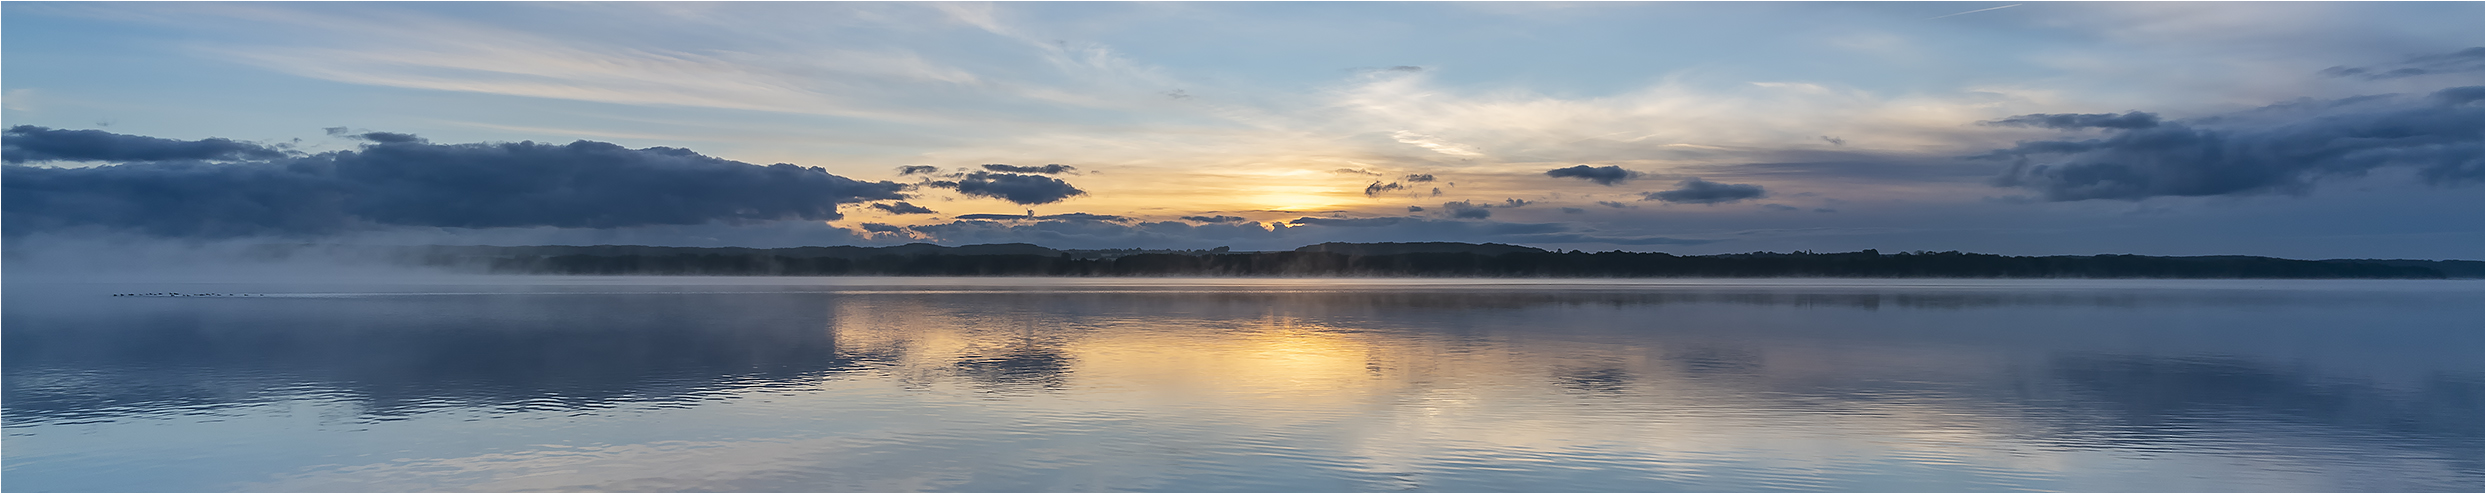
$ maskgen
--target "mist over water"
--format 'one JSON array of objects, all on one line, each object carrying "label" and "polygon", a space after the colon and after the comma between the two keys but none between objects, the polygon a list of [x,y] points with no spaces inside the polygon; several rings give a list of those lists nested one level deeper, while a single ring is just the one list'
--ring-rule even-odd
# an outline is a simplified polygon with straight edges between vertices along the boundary
[{"label": "mist over water", "polygon": [[[915,491],[1491,491],[2002,491],[2476,491],[2481,489],[2481,287],[2476,281],[1487,280],[435,277],[379,283],[344,279],[247,283],[33,280],[11,276],[0,322],[0,413],[7,435],[0,489],[16,491]],[[115,297],[125,293],[239,294],[248,297]]]}]

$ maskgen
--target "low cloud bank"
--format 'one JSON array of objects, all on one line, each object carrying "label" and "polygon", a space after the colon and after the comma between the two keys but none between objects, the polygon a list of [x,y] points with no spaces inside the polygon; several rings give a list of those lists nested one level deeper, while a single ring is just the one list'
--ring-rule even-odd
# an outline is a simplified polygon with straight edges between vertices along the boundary
[{"label": "low cloud bank", "polygon": [[227,149],[218,157],[264,157],[268,154],[243,148],[167,146],[153,138],[86,131],[80,137],[135,149],[81,148],[82,156],[183,157],[85,168],[59,168],[13,165],[0,167],[8,235],[86,227],[132,231],[167,237],[207,237],[323,235],[377,227],[495,228],[512,227],[598,228],[840,219],[839,204],[905,198],[900,183],[859,181],[792,164],[758,165],[705,156],[686,149],[659,147],[632,149],[604,142],[432,144],[415,137],[375,139],[357,151],[338,151],[305,156],[219,162],[197,159],[209,149]]},{"label": "low cloud bank", "polygon": [[69,130],[21,125],[0,132],[0,162],[13,164],[53,161],[143,162],[181,160],[272,160],[288,157],[288,152],[272,147],[220,138],[189,141],[113,133],[96,130]]}]

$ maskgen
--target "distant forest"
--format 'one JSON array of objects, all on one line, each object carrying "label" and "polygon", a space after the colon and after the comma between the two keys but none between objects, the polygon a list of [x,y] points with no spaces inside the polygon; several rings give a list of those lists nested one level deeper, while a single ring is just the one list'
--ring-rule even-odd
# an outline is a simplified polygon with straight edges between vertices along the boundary
[{"label": "distant forest", "polygon": [[888,247],[708,248],[625,246],[436,246],[401,248],[393,257],[416,264],[509,274],[611,275],[931,276],[1037,276],[1092,277],[1141,276],[1647,278],[1659,277],[2032,278],[2430,279],[2481,278],[2486,272],[2480,261],[2371,260],[2367,259],[2299,260],[2244,256],[2165,257],[2130,255],[2060,256],[2010,256],[1955,252],[1754,253],[1686,256],[1663,253],[1552,251],[1514,245],[1439,243],[1327,243],[1278,252],[1231,252],[1224,248],[1208,250],[1060,250],[1027,244],[995,244],[949,247],[921,243]]}]

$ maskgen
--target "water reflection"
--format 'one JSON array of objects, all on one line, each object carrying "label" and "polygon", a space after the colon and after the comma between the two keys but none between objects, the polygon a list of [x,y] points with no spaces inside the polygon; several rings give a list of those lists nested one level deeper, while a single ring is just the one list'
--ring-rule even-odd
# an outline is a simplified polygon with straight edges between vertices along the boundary
[{"label": "water reflection", "polygon": [[[779,286],[443,288],[306,293],[280,286],[215,288],[274,296],[212,300],[88,297],[124,287],[9,288],[0,409],[10,435],[8,490],[1331,490],[2476,490],[2480,487],[2481,385],[2477,288],[2259,290],[2168,283],[2108,289],[2042,286],[2003,291],[1946,287],[1450,287],[1329,290],[1308,284],[1276,287],[915,287],[856,289]],[[235,465],[135,431],[169,428],[219,445],[262,444],[279,460]],[[325,428],[266,417],[339,412],[353,427]],[[354,433],[399,438],[384,453]],[[159,473],[115,478],[95,472],[131,468]]]}]

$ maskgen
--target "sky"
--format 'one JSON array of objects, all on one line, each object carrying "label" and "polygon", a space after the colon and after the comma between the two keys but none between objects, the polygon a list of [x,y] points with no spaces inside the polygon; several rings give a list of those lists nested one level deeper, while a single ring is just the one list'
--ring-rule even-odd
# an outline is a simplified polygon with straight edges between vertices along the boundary
[{"label": "sky", "polygon": [[0,231],[13,246],[43,241],[307,242],[357,244],[619,244],[762,247],[1026,242],[1058,248],[1286,249],[1321,242],[1496,242],[1565,250],[1711,253],[1959,250],[2014,255],[2257,255],[2299,258],[2479,259],[2486,246],[2481,187],[2481,3],[2341,2],[1117,3],[216,3],[0,3],[0,123],[7,127]]}]

